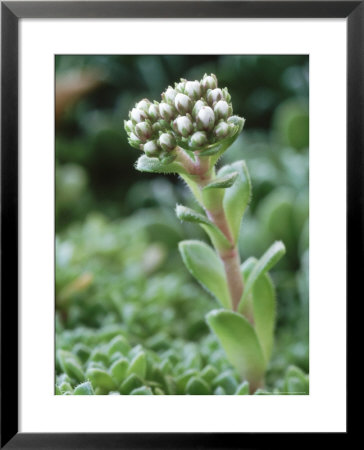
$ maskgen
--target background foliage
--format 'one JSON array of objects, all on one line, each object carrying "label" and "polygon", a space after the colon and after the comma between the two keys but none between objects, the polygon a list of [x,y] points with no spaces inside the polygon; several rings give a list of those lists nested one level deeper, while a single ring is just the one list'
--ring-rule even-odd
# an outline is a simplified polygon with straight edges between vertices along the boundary
[{"label": "background foliage", "polygon": [[245,158],[252,178],[253,199],[244,221],[239,245],[242,258],[261,255],[273,240],[283,240],[288,252],[272,274],[277,287],[278,304],[275,348],[267,376],[267,392],[308,392],[308,317],[308,57],[300,55],[240,56],[89,56],[56,56],[56,233],[56,393],[61,394],[151,394],[225,394],[242,393],[246,391],[204,322],[204,314],[218,305],[190,278],[179,256],[177,245],[180,240],[192,238],[206,239],[195,227],[180,223],[173,212],[176,203],[191,204],[191,196],[181,180],[172,176],[160,177],[137,172],[133,165],[140,153],[128,145],[122,123],[136,101],[144,97],[159,100],[161,91],[180,78],[200,79],[205,72],[217,74],[221,86],[227,86],[231,94],[235,113],[247,119],[243,133],[223,158],[223,164]]}]

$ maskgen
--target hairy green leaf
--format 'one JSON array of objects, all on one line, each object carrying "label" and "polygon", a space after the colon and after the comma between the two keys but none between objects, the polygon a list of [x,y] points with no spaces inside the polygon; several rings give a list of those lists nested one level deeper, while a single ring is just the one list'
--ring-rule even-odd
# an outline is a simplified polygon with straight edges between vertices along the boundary
[{"label": "hairy green leaf", "polygon": [[179,219],[183,221],[191,222],[200,224],[205,231],[209,236],[215,247],[219,249],[227,249],[231,247],[230,243],[225,236],[218,227],[214,224],[204,215],[190,208],[186,207],[182,205],[176,205],[176,214]]},{"label": "hairy green leaf", "polygon": [[255,283],[252,290],[253,294],[253,310],[255,329],[262,348],[267,362],[269,361],[272,352],[274,333],[274,329],[276,310],[276,305],[274,287],[272,282],[268,274],[263,274]]},{"label": "hairy green leaf", "polygon": [[94,395],[94,391],[90,382],[84,382],[76,387],[73,393],[75,395]]},{"label": "hairy green leaf", "polygon": [[110,375],[104,370],[96,368],[92,368],[87,370],[87,378],[89,378],[92,384],[94,389],[98,388],[103,391],[107,392],[113,390],[117,387],[114,381]]},{"label": "hairy green leaf", "polygon": [[173,173],[184,174],[187,172],[182,165],[177,162],[172,162],[168,164],[164,164],[157,158],[152,158],[145,156],[147,155],[143,155],[136,161],[136,169],[142,172],[163,173]]},{"label": "hairy green leaf", "polygon": [[223,202],[225,212],[235,243],[239,236],[241,221],[244,213],[251,197],[251,182],[248,170],[244,161],[238,161],[232,164],[222,167],[218,173],[218,176],[226,176],[230,174],[238,172],[238,175],[231,187],[226,189]]},{"label": "hairy green leaf", "polygon": [[130,363],[129,367],[127,371],[127,376],[134,374],[138,376],[143,379],[144,378],[145,378],[147,366],[146,356],[144,352],[140,352],[140,353],[136,355]]},{"label": "hairy green leaf", "polygon": [[284,244],[280,241],[276,241],[263,255],[256,264],[250,274],[245,285],[244,292],[241,301],[239,305],[239,311],[243,310],[245,300],[256,282],[260,276],[267,272],[278,262],[285,253],[285,248]]},{"label": "hairy green leaf", "polygon": [[283,389],[285,394],[296,395],[309,395],[309,380],[308,376],[302,370],[295,366],[290,366],[286,371]]},{"label": "hairy green leaf", "polygon": [[184,263],[189,271],[210,293],[216,297],[225,308],[231,308],[231,301],[223,264],[220,259],[212,248],[203,242],[195,240],[187,240],[179,243],[179,249]]},{"label": "hairy green leaf", "polygon": [[257,387],[263,377],[264,372],[266,368],[266,364],[264,356],[255,331],[251,324],[248,322],[246,318],[239,314],[228,310],[214,310],[206,315],[206,321],[219,340],[230,362],[238,371],[243,378],[248,381],[253,388]]},{"label": "hairy green leaf", "polygon": [[206,190],[214,188],[228,188],[232,186],[238,176],[238,172],[233,172],[229,174],[227,174],[227,175],[215,178],[214,180],[203,188],[203,190]]}]

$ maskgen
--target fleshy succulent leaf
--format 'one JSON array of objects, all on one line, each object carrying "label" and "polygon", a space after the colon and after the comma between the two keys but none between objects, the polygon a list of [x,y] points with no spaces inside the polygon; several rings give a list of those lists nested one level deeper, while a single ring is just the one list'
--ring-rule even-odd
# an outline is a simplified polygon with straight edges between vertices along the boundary
[{"label": "fleshy succulent leaf", "polygon": [[247,167],[244,161],[238,161],[232,164],[222,167],[218,174],[219,177],[238,172],[238,175],[231,187],[226,190],[224,198],[224,208],[229,225],[236,243],[239,234],[241,221],[244,213],[251,197],[251,182]]},{"label": "fleshy succulent leaf", "polygon": [[191,222],[200,224],[205,231],[209,236],[215,247],[218,248],[225,249],[230,248],[231,244],[230,243],[225,236],[218,227],[213,224],[205,215],[191,209],[182,205],[176,205],[176,214],[179,219],[183,221]]},{"label": "fleshy succulent leaf", "polygon": [[152,158],[145,156],[147,155],[143,155],[136,161],[136,169],[142,172],[163,173],[174,173],[183,174],[187,172],[182,165],[176,162],[172,162],[168,164],[164,164],[157,158]]},{"label": "fleshy succulent leaf", "polygon": [[270,270],[282,257],[285,253],[285,248],[284,244],[280,241],[275,241],[272,245],[263,255],[256,264],[250,274],[246,282],[243,295],[241,300],[239,306],[238,310],[241,311],[244,305],[245,300],[256,282],[259,278],[261,276]]},{"label": "fleshy succulent leaf", "polygon": [[223,265],[220,259],[211,247],[201,241],[193,240],[187,240],[179,243],[179,249],[184,263],[189,271],[210,293],[216,297],[223,307],[227,308],[231,308],[231,301]]},{"label": "fleshy succulent leaf", "polygon": [[226,310],[213,310],[206,315],[206,321],[219,340],[229,360],[243,378],[249,382],[253,389],[257,387],[259,382],[263,377],[264,372],[266,368],[266,364],[263,352],[254,329],[245,317],[235,312]]},{"label": "fleshy succulent leaf", "polygon": [[253,287],[252,292],[253,312],[255,329],[263,351],[267,362],[269,360],[272,352],[273,344],[276,309],[275,293],[273,284],[268,274],[265,274],[257,279]]},{"label": "fleshy succulent leaf", "polygon": [[227,188],[231,187],[234,183],[239,174],[237,173],[239,172],[233,172],[224,176],[218,177],[217,177],[210,183],[203,188],[203,190],[206,190],[216,188]]}]

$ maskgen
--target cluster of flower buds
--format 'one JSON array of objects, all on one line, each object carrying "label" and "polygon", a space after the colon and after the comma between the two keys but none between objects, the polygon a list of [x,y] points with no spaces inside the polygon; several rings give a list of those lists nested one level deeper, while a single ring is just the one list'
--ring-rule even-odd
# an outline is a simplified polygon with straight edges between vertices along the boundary
[{"label": "cluster of flower buds", "polygon": [[129,120],[125,121],[125,128],[128,134],[129,142],[133,147],[143,150],[148,157],[158,157],[162,159],[172,154],[177,145],[192,151],[201,150],[206,147],[231,136],[236,130],[236,117],[232,115],[231,97],[226,88],[220,89],[215,74],[207,75],[205,74],[201,81],[189,81],[182,79],[172,87],[170,85],[161,96],[161,102],[154,102],[144,99],[137,103],[129,114]]}]

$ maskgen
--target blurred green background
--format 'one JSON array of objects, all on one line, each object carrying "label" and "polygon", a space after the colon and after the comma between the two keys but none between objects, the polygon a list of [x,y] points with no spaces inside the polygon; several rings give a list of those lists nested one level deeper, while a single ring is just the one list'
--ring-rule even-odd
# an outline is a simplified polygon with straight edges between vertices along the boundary
[{"label": "blurred green background", "polygon": [[[246,159],[253,183],[253,199],[243,222],[239,246],[243,260],[250,256],[260,257],[273,241],[279,239],[285,243],[288,252],[272,274],[277,288],[277,318],[275,351],[267,376],[267,390],[288,389],[286,370],[292,364],[308,373],[308,236],[309,58],[304,55],[217,56],[213,55],[174,56],[58,55],[56,59],[56,308],[57,312],[56,345],[59,351],[56,363],[56,386],[63,386],[61,393],[72,393],[76,384],[92,377],[86,374],[95,367],[110,372],[113,359],[109,351],[111,340],[121,336],[130,347],[131,358],[141,351],[146,352],[148,363],[143,385],[155,391],[156,367],[175,382],[177,393],[189,393],[175,381],[189,370],[196,371],[198,377],[207,365],[236,377],[204,323],[204,314],[218,305],[189,276],[178,254],[177,243],[186,238],[206,239],[199,227],[179,223],[174,213],[175,203],[191,204],[191,196],[181,180],[173,176],[159,176],[136,172],[133,166],[140,153],[128,145],[123,123],[134,103],[144,97],[160,100],[161,92],[180,78],[201,79],[204,73],[216,73],[221,87],[227,86],[232,97],[234,113],[247,119],[243,132],[220,163]],[[83,375],[74,376],[67,369],[64,354],[78,364]],[[122,392],[110,382],[109,388],[100,388],[99,393]],[[160,382],[159,389],[168,393],[170,389]],[[214,383],[211,393],[220,386]]]}]

